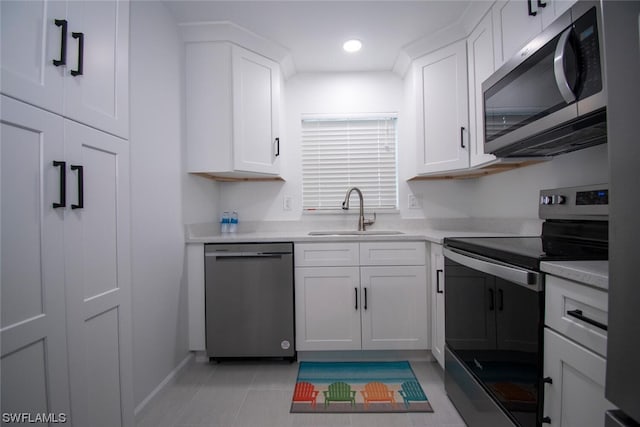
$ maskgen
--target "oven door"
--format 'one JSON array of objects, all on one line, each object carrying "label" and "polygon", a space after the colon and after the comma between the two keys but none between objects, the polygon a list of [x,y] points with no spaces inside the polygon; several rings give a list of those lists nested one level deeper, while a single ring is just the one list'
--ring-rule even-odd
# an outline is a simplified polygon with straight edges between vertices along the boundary
[{"label": "oven door", "polygon": [[[445,335],[446,347],[453,365],[459,365],[455,372],[445,363],[446,372],[455,380],[461,378],[461,370],[481,386],[469,393],[470,378],[459,380],[453,396],[448,392],[458,407],[478,408],[479,391],[488,397],[487,402],[492,403],[516,425],[530,427],[539,425],[542,408],[542,398],[540,385],[542,380],[542,342],[544,298],[543,293],[543,277],[540,273],[515,267],[453,249],[445,248]],[[478,418],[477,414],[467,414],[466,421],[471,425],[488,425],[486,421],[477,423],[467,418]],[[456,398],[460,400],[468,399],[475,402],[455,402]],[[489,424],[498,425],[493,419]],[[500,425],[509,425],[501,421]]]}]

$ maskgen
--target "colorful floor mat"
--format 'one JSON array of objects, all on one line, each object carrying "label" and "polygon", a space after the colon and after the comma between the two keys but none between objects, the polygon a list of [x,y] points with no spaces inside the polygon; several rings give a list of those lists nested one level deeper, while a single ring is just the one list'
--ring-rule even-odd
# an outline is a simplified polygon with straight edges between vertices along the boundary
[{"label": "colorful floor mat", "polygon": [[304,413],[411,412],[434,412],[408,361],[399,362],[300,362],[298,376],[292,399],[291,413]]}]

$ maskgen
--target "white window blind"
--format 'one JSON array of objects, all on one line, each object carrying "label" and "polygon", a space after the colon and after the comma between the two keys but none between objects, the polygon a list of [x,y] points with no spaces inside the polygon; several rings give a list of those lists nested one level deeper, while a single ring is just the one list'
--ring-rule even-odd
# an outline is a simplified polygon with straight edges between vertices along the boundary
[{"label": "white window blind", "polygon": [[389,209],[397,209],[396,138],[396,117],[367,118],[302,119],[303,210],[325,210],[340,209],[347,190],[352,187],[358,187],[363,193],[366,208]]}]

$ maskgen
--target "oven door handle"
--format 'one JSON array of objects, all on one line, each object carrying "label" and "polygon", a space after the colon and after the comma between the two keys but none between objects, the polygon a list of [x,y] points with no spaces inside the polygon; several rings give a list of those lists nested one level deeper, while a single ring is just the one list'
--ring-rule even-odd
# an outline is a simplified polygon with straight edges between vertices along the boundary
[{"label": "oven door handle", "polygon": [[466,267],[492,275],[517,284],[522,285],[531,290],[542,291],[542,274],[538,272],[533,271],[500,263],[494,260],[465,252],[457,249],[444,248],[443,252],[445,257],[450,259]]}]

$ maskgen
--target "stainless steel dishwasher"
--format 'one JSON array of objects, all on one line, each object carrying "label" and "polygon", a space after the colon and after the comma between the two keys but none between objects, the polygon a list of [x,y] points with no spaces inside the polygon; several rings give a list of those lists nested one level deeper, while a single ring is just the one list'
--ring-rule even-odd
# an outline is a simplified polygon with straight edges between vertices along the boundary
[{"label": "stainless steel dishwasher", "polygon": [[244,244],[205,244],[205,299],[206,321],[206,343],[207,355],[214,360],[225,358],[282,358],[295,360],[294,321],[293,243],[260,243]]}]

